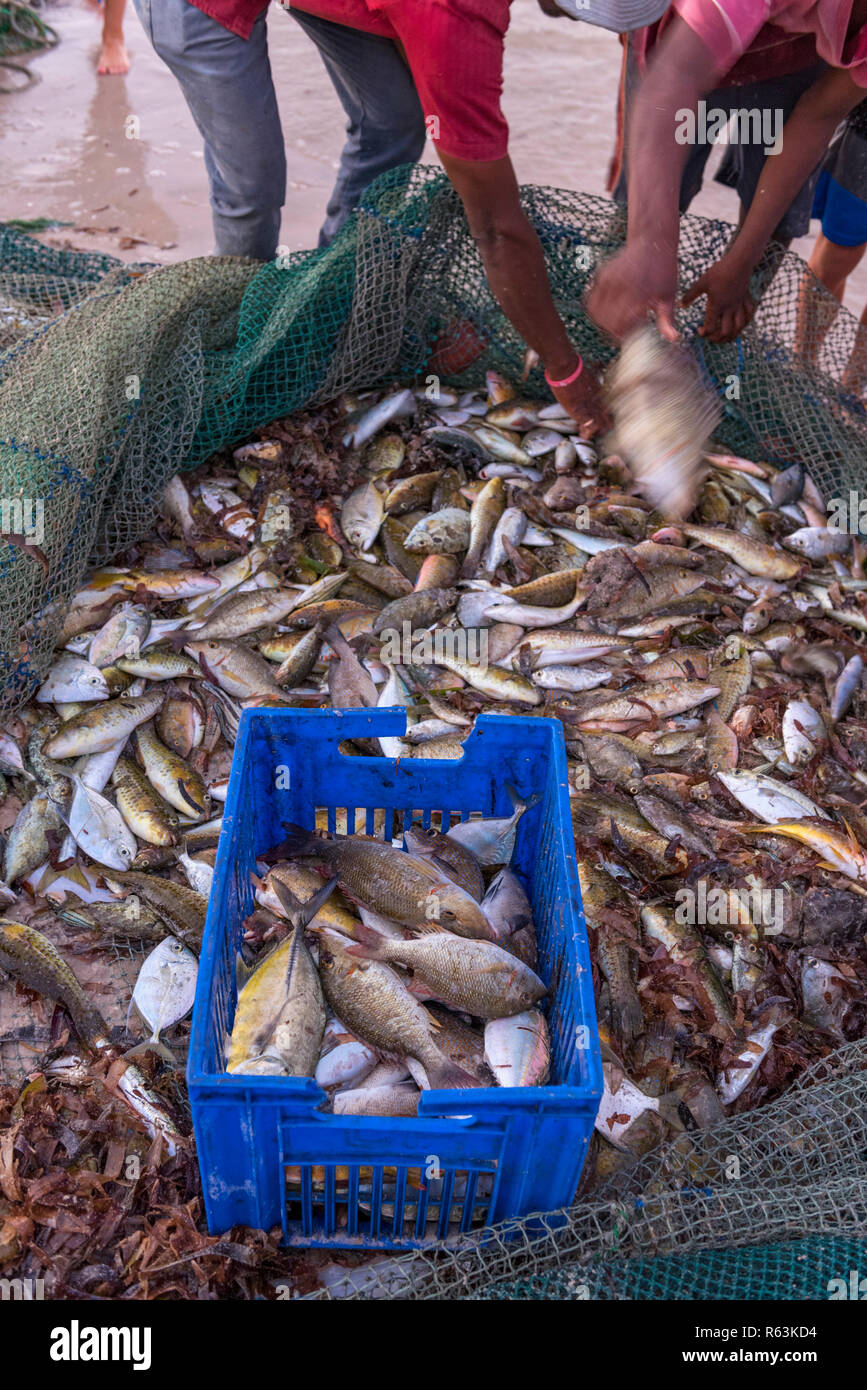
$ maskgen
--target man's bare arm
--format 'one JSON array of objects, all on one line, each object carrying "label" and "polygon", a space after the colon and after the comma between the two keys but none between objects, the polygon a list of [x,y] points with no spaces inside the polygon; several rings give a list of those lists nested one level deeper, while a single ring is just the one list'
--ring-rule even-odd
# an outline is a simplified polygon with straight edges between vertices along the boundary
[{"label": "man's bare arm", "polygon": [[[548,279],[543,250],[537,234],[521,208],[518,187],[510,158],[483,162],[472,162],[441,154],[440,159],[465,208],[471,233],[478,247],[491,290],[505,314],[525,342],[538,353],[552,380],[568,379],[576,367],[577,355],[555,306]],[[554,392],[583,425],[585,419],[598,427],[605,421],[598,395],[598,384],[587,366],[567,396]]]},{"label": "man's bare arm", "polygon": [[833,69],[823,74],[802,96],[784,127],[780,153],[767,157],[753,202],[738,234],[730,248],[686,293],[684,304],[706,293],[707,303],[703,333],[710,341],[728,341],[737,336],[752,317],[754,307],[750,294],[750,279],[778,222],[824,154],[837,126],[865,96],[865,90],[857,85],[845,70]]},{"label": "man's bare arm", "polygon": [[601,269],[587,297],[587,309],[598,324],[617,341],[654,311],[659,327],[668,337],[676,337],[673,319],[677,280],[680,187],[689,147],[676,138],[681,113],[696,109],[699,99],[712,89],[720,75],[713,53],[685,22],[675,18],[649,63],[634,106],[627,135],[629,173],[627,246]]}]

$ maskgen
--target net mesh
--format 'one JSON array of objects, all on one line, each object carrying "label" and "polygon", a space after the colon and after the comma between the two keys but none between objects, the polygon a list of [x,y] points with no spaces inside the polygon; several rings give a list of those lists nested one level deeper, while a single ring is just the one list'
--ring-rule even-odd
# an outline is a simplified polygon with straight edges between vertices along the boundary
[{"label": "net mesh", "polygon": [[[657,1298],[744,1297],[764,1279],[762,1297],[828,1297],[827,1280],[857,1268],[856,1246],[867,1238],[867,1040],[859,1040],[812,1065],[777,1102],[707,1129],[680,1136],[615,1174],[569,1209],[502,1223],[455,1253],[423,1253],[348,1272],[340,1297],[436,1299],[493,1298]],[[799,1270],[798,1243],[810,1236],[828,1237],[834,1269],[814,1262]],[[711,1274],[716,1268],[732,1281],[727,1295],[714,1294]],[[852,1246],[850,1264],[840,1252]],[[335,1296],[327,1290],[309,1297]],[[794,1285],[809,1292],[787,1292]]]},{"label": "net mesh", "polygon": [[[121,264],[106,256],[54,250],[9,228],[0,228],[0,528],[13,533],[27,501],[44,509],[38,547],[0,543],[0,719],[29,699],[48,665],[68,602],[91,564],[105,562],[153,529],[160,491],[170,477],[253,435],[270,422],[348,390],[413,379],[424,372],[438,334],[457,320],[474,324],[486,350],[454,384],[475,385],[488,367],[519,375],[525,348],[493,300],[457,197],[443,176],[426,169],[403,169],[381,178],[331,247],[262,264],[235,258],[207,258],[161,268]],[[620,1298],[827,1297],[827,1281],[858,1267],[867,1233],[867,1043],[859,1041],[816,1063],[775,1103],[668,1144],[618,1173],[569,1210],[504,1225],[459,1253],[381,1259],[353,1271],[323,1296],[439,1298]],[[785,254],[767,285],[754,321],[735,344],[719,347],[699,340],[700,307],[681,312],[679,326],[726,407],[716,438],[730,452],[780,463],[803,458],[826,497],[859,486],[867,453],[867,422],[861,402],[840,384],[857,342],[857,322],[828,296],[797,256]],[[583,194],[525,187],[522,201],[544,245],[556,303],[581,354],[604,363],[612,352],[583,313],[581,297],[597,263],[623,243],[624,217],[611,202]],[[725,250],[730,226],[685,216],[681,236],[681,291]],[[100,951],[102,1007],[112,1023],[121,1024],[141,953]],[[27,1071],[28,1049],[8,1013],[0,1021],[5,1073]],[[527,393],[544,395],[543,377],[536,371]]]}]

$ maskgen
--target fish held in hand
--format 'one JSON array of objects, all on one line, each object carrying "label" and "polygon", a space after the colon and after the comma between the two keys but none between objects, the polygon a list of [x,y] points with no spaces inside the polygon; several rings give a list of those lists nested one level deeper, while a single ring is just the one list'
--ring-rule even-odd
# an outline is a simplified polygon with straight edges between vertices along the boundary
[{"label": "fish held in hand", "polygon": [[673,517],[686,516],[694,505],[703,474],[700,461],[721,413],[720,401],[701,378],[695,362],[682,347],[665,342],[651,325],[634,330],[627,338],[605,381],[615,427],[609,449],[623,456],[631,466],[641,491],[651,502]]}]

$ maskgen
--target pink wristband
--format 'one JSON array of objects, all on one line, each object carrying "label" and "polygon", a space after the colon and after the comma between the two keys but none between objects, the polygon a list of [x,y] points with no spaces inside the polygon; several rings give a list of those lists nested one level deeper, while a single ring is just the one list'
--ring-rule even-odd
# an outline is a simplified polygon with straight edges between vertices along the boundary
[{"label": "pink wristband", "polygon": [[553,388],[564,388],[570,385],[576,381],[580,375],[583,369],[583,360],[579,354],[577,367],[569,377],[561,380],[552,380],[546,370],[545,375],[545,379],[549,386]]}]

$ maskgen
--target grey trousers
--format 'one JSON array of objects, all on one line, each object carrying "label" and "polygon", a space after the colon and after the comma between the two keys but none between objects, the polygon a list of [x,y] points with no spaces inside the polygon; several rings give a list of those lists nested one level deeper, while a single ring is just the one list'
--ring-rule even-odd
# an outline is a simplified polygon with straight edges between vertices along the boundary
[{"label": "grey trousers", "polygon": [[[270,259],[276,251],[286,187],[286,158],[268,51],[265,13],[258,18],[247,41],[230,32],[187,0],[133,0],[140,19],[153,48],[174,74],[204,142],[204,158],[209,181],[216,254]],[[345,222],[368,184],[386,170],[419,159],[425,140],[424,118],[409,71],[392,41],[294,11],[290,12],[319,49],[347,117],[347,137],[318,244],[326,245]]]}]

